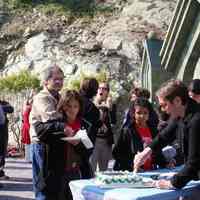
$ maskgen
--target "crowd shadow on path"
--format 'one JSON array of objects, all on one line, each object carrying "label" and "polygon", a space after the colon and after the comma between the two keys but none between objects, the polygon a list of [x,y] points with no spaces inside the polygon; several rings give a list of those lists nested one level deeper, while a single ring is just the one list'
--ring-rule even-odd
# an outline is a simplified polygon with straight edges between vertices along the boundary
[{"label": "crowd shadow on path", "polygon": [[25,167],[16,166],[18,167],[12,166],[6,166],[6,169],[20,169],[21,170],[32,169],[31,165],[30,168],[29,166]]},{"label": "crowd shadow on path", "polygon": [[26,198],[14,196],[2,195],[0,195],[0,199],[5,200],[34,200],[34,198],[27,198],[26,196]]},{"label": "crowd shadow on path", "polygon": [[29,164],[28,162],[22,159],[15,159],[17,160],[11,159],[13,160],[8,159],[7,158],[6,163],[14,163],[18,164],[16,163],[22,164],[20,163]]},{"label": "crowd shadow on path", "polygon": [[10,182],[14,181],[12,182],[28,182],[32,183],[32,178],[28,178],[14,177],[10,177],[8,181]]},{"label": "crowd shadow on path", "polygon": [[[21,183],[13,183],[9,182],[7,183],[3,183],[3,188],[0,189],[0,191],[8,191],[12,192],[15,191],[24,191],[24,192],[28,191],[32,192],[33,190],[33,188],[32,183],[23,183],[25,184]],[[1,195],[0,198],[1,200]]]}]

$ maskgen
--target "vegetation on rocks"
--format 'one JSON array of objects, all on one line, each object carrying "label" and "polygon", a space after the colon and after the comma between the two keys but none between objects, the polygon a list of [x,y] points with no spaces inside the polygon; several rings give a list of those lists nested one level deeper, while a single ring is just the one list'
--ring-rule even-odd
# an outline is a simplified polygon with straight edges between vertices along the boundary
[{"label": "vegetation on rocks", "polygon": [[[80,88],[81,81],[85,78],[95,78],[99,81],[97,82],[107,81],[109,78],[109,76],[106,70],[101,70],[99,73],[91,75],[85,74],[82,70],[81,72],[79,76],[80,77],[72,76],[67,78],[66,80],[67,80],[64,85],[64,88],[79,90]],[[112,88],[111,89],[112,91]]]},{"label": "vegetation on rocks", "polygon": [[11,11],[16,12],[22,11],[23,12],[32,10],[33,8],[38,10],[44,14],[51,15],[53,14],[58,15],[72,16],[76,17],[93,16],[97,14],[98,13],[111,13],[115,10],[114,7],[106,5],[107,6],[98,6],[98,4],[96,4],[95,0],[5,0],[4,6],[7,8]]},{"label": "vegetation on rocks", "polygon": [[[135,82],[140,84],[140,69],[142,57],[143,43],[149,32],[153,31],[158,39],[163,39],[172,15],[176,0],[133,0],[32,0],[3,0],[4,4],[5,12],[2,12],[0,5],[0,68],[2,75],[15,73],[17,74],[22,69],[40,74],[51,62],[56,62],[64,71],[66,78],[64,87],[67,88],[79,89],[81,80],[85,77],[92,76],[87,74],[93,72],[95,77],[105,65],[107,73],[105,77],[110,83],[112,97],[118,103],[119,113],[123,113],[128,104],[128,92]],[[22,83],[17,83],[18,87],[13,86],[15,80],[8,82],[0,80],[5,84],[0,86],[6,90],[6,95],[10,91],[28,90],[28,83],[21,87]],[[16,92],[14,95],[14,104],[16,100]]]},{"label": "vegetation on rocks", "polygon": [[[30,72],[26,70],[24,70],[19,73],[20,74],[15,74],[1,78],[0,79],[0,90],[2,91],[6,91],[16,93],[24,90],[31,89],[39,89],[41,85],[37,75],[34,75],[30,74]],[[83,79],[87,77],[91,77],[95,78],[99,81],[104,81],[108,80],[108,75],[106,71],[102,70],[102,71],[95,75],[88,75],[83,72],[82,71],[79,77],[67,78],[64,84],[64,88],[80,90],[80,84]]]},{"label": "vegetation on rocks", "polygon": [[13,93],[19,92],[25,89],[34,88],[39,88],[40,86],[40,81],[37,77],[36,75],[31,75],[29,71],[21,71],[20,73],[16,75],[16,74],[11,75],[3,78],[0,78],[0,90],[2,91],[15,92]]}]

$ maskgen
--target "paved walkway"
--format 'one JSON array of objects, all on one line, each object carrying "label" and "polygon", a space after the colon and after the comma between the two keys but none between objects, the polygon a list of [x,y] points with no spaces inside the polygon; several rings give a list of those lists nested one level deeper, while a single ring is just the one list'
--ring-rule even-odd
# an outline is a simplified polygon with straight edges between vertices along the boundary
[{"label": "paved walkway", "polygon": [[[5,167],[6,174],[11,178],[8,180],[0,180],[0,184],[3,184],[3,188],[0,188],[0,200],[34,200],[34,196],[32,188],[32,168],[31,164],[26,162],[24,159],[14,158],[7,158],[6,163],[6,169]],[[111,170],[113,165],[113,161],[112,159],[109,163],[109,167]]]},{"label": "paved walkway", "polygon": [[34,198],[32,187],[32,168],[31,164],[28,163],[23,160],[25,159],[8,158],[6,162],[6,170],[5,168],[6,174],[11,178],[8,180],[0,180],[0,183],[3,184],[3,188],[0,188],[0,200],[33,200]]}]

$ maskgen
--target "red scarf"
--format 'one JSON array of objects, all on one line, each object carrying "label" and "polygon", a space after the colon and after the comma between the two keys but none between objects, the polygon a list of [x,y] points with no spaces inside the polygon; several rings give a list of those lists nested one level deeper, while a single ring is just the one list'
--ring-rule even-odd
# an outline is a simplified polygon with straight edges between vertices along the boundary
[{"label": "red scarf", "polygon": [[72,129],[76,135],[76,133],[79,129],[80,131],[81,125],[80,121],[81,120],[77,119],[73,122],[71,123],[66,123],[65,127],[66,126],[67,126],[71,128],[72,128]]},{"label": "red scarf", "polygon": [[[77,160],[77,156],[79,156],[75,154],[77,154],[74,150],[74,149],[73,145],[72,145],[68,143],[66,143],[64,148],[65,154],[65,170],[69,171],[74,170],[73,166],[71,165],[74,161],[76,162]],[[76,119],[74,122],[70,123],[66,123],[65,126],[72,128],[73,132],[74,130],[74,136],[79,129],[80,131],[81,125],[81,123],[79,119]]]}]

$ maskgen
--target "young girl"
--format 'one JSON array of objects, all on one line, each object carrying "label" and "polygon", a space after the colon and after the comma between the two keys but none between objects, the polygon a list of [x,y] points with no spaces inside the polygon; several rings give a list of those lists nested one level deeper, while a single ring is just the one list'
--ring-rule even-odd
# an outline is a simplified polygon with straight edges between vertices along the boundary
[{"label": "young girl", "polygon": [[[126,170],[133,171],[133,162],[135,155],[138,151],[142,151],[147,145],[151,143],[152,139],[156,136],[157,130],[149,122],[149,114],[153,109],[149,101],[143,98],[138,98],[132,103],[130,108],[131,114],[131,123],[121,129],[121,133],[117,143],[113,150],[113,156],[116,161],[114,170]],[[164,167],[166,163],[161,151],[160,151],[155,154],[147,160],[143,165],[141,170],[150,170],[155,169],[159,165],[160,167]]]},{"label": "young girl", "polygon": [[[69,140],[71,141],[67,141],[64,147],[65,157],[64,159],[65,163],[64,165],[65,169],[64,168],[65,172],[63,183],[63,195],[62,199],[64,199],[68,200],[73,199],[71,193],[68,183],[72,180],[84,178],[89,176],[90,170],[91,168],[89,164],[89,157],[91,153],[92,149],[87,149],[81,141],[82,140]],[[65,125],[65,129],[68,133],[67,137],[71,137],[75,136],[77,132],[81,129],[86,129],[89,137],[90,133],[90,123],[89,123],[81,117],[82,113],[82,101],[80,95],[74,90],[66,90],[61,96],[61,98],[58,104],[58,111],[62,112],[64,116]]]}]

